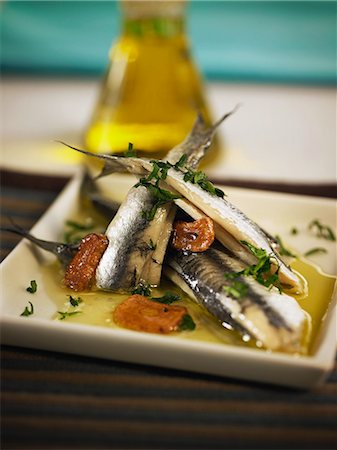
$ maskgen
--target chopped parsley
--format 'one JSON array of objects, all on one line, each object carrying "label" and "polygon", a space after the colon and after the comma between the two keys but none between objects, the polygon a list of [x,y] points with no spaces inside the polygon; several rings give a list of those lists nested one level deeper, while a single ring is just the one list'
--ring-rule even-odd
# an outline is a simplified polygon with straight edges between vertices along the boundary
[{"label": "chopped parsley", "polygon": [[308,226],[309,230],[311,230],[315,233],[317,237],[332,241],[336,241],[336,237],[335,234],[332,229],[328,226],[323,224],[317,219],[316,219],[312,221],[311,221]]},{"label": "chopped parsley", "polygon": [[275,238],[280,248],[279,253],[280,255],[285,256],[294,257],[297,255],[295,255],[288,250],[283,244],[281,239],[280,236],[276,235]]},{"label": "chopped parsley", "polygon": [[80,223],[76,221],[71,220],[67,220],[65,224],[68,229],[64,234],[64,239],[66,243],[71,243],[75,242],[79,240],[83,237],[84,232],[91,231],[95,228],[95,226],[92,220],[89,220],[86,224]]},{"label": "chopped parsley", "polygon": [[182,319],[181,323],[179,325],[178,330],[180,331],[184,331],[186,330],[191,331],[195,329],[196,327],[196,325],[192,318],[189,314],[185,314]]},{"label": "chopped parsley", "polygon": [[187,160],[187,155],[185,154],[183,154],[178,161],[178,162],[173,165],[173,167],[177,170],[185,165],[185,164]]},{"label": "chopped parsley", "polygon": [[318,248],[313,248],[309,250],[305,253],[304,252],[304,256],[311,256],[315,254],[318,254],[327,253],[327,250],[325,248],[317,247]]},{"label": "chopped parsley", "polygon": [[137,153],[136,152],[133,148],[133,144],[129,142],[128,146],[128,150],[124,152],[123,156],[127,158],[130,157],[137,157]]},{"label": "chopped parsley", "polygon": [[33,304],[29,301],[30,309],[27,305],[24,310],[20,315],[20,316],[27,317],[33,314],[34,312],[34,308]]},{"label": "chopped parsley", "polygon": [[148,297],[152,296],[151,295],[151,286],[152,285],[148,284],[142,280],[138,283],[138,284],[131,292],[131,294],[135,294],[142,295]]},{"label": "chopped parsley", "polygon": [[58,311],[59,316],[60,314],[59,320],[63,320],[67,318],[68,317],[73,316],[82,312],[80,311],[66,312]]},{"label": "chopped parsley", "polygon": [[222,198],[226,195],[225,194],[222,190],[215,187],[208,179],[205,173],[200,171],[195,171],[188,169],[184,174],[184,181],[199,185],[202,189],[208,192],[212,195],[214,195]]},{"label": "chopped parsley", "polygon": [[176,294],[170,292],[166,292],[162,297],[151,297],[151,300],[161,303],[166,304],[170,304],[176,301],[180,300],[180,296]]},{"label": "chopped parsley", "polygon": [[292,227],[290,231],[290,234],[295,235],[299,234],[298,233],[298,229],[296,227]]},{"label": "chopped parsley", "polygon": [[148,284],[143,281],[140,281],[138,285],[131,291],[131,294],[135,294],[142,295],[149,298],[154,301],[165,304],[170,304],[176,301],[180,300],[180,296],[176,294],[171,292],[167,292],[161,297],[152,297],[152,289],[151,285]]},{"label": "chopped parsley", "polygon": [[241,275],[246,276],[250,276],[256,280],[260,284],[270,289],[273,285],[278,288],[279,292],[282,291],[280,283],[278,276],[279,266],[275,273],[271,274],[270,270],[272,266],[272,258],[267,252],[267,251],[261,248],[258,248],[251,244],[246,241],[241,241],[242,244],[246,245],[251,252],[258,260],[257,264],[251,265],[239,272],[237,272],[237,276]]},{"label": "chopped parsley", "polygon": [[30,282],[30,286],[26,288],[26,291],[32,294],[36,292],[37,290],[37,285],[36,280],[31,280]]},{"label": "chopped parsley", "polygon": [[78,306],[79,306],[79,304],[83,302],[82,298],[80,297],[77,298],[77,299],[70,295],[69,296],[69,301],[71,305],[75,307]]},{"label": "chopped parsley", "polygon": [[248,286],[240,281],[236,279],[239,275],[236,273],[226,273],[225,275],[225,279],[230,280],[231,280],[231,284],[223,286],[223,290],[229,295],[237,299],[240,299],[246,295],[248,291]]},{"label": "chopped parsley", "polygon": [[143,210],[142,215],[147,221],[152,221],[159,207],[175,199],[181,198],[181,196],[159,187],[159,182],[161,178],[156,178],[155,184],[151,183],[152,177],[158,177],[159,166],[155,166],[157,167],[150,173],[148,177],[140,179],[138,183],[134,186],[137,187],[142,186],[146,187],[153,196],[156,201],[153,206],[149,211]]},{"label": "chopped parsley", "polygon": [[143,217],[149,221],[153,220],[159,206],[171,201],[181,198],[181,196],[167,190],[160,188],[159,184],[161,180],[165,180],[167,178],[168,170],[172,168],[175,170],[180,172],[184,175],[183,178],[185,182],[190,182],[193,184],[197,184],[204,190],[213,195],[223,198],[225,195],[223,191],[215,187],[208,179],[205,173],[188,169],[184,170],[183,168],[187,160],[187,155],[183,154],[178,161],[174,164],[167,162],[155,160],[151,160],[152,166],[152,170],[147,177],[142,177],[134,187],[144,186],[149,190],[156,200],[156,202],[150,211],[143,211]]}]

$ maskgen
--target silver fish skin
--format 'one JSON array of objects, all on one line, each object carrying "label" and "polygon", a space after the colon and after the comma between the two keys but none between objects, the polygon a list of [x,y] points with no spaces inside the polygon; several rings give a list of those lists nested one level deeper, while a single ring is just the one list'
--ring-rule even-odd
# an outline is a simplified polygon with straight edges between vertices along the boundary
[{"label": "silver fish skin", "polygon": [[186,199],[197,207],[204,213],[211,218],[239,242],[246,241],[258,248],[265,250],[270,257],[275,269],[278,268],[279,279],[283,284],[293,288],[299,294],[303,293],[303,287],[297,275],[289,268],[275,251],[268,237],[258,225],[244,214],[243,212],[224,197],[217,197],[202,189],[199,185],[184,181],[184,174],[180,171],[169,169],[165,182]]},{"label": "silver fish skin", "polygon": [[[304,294],[304,289],[302,283],[295,273],[288,267],[278,253],[276,252],[274,244],[259,226],[234,205],[225,198],[217,197],[202,189],[199,185],[184,181],[184,173],[171,167],[163,184],[164,188],[168,185],[177,193],[212,219],[239,243],[242,241],[246,241],[258,248],[264,249],[271,258],[275,270],[278,269],[279,279],[283,285],[293,288],[296,294]],[[127,170],[135,174],[142,176],[150,172],[153,166],[149,159],[141,158],[127,158],[111,157],[106,165],[111,171],[113,166],[119,170]]]},{"label": "silver fish skin", "polygon": [[204,253],[188,253],[171,251],[166,261],[169,268],[165,273],[177,284],[224,325],[229,326],[243,334],[247,334],[262,343],[263,347],[270,350],[293,353],[301,353],[303,344],[308,327],[308,317],[298,304],[295,299],[285,294],[280,294],[275,287],[270,291],[252,279],[245,277],[236,278],[241,283],[247,287],[247,293],[241,298],[236,298],[227,293],[224,289],[225,286],[231,286],[231,281],[226,280],[224,275],[240,271],[244,266],[230,255],[214,248],[210,248]]},{"label": "silver fish skin", "polygon": [[[159,207],[153,220],[147,223],[143,217],[143,212],[151,210],[155,203],[153,196],[142,186],[131,190],[114,218],[106,230],[106,235],[109,240],[109,244],[96,270],[96,282],[99,289],[125,292],[134,287],[140,280],[144,280],[151,284],[159,284],[162,264],[170,233],[174,216],[175,206],[171,203]],[[198,117],[192,131],[183,142],[172,149],[167,156],[167,161],[175,164],[183,154],[187,156],[186,166],[194,168],[207,150],[216,129],[222,121],[231,115],[234,111],[223,116],[213,127],[207,127],[200,115]],[[107,162],[103,171],[103,175],[115,172],[128,170],[140,176],[147,174],[152,165],[148,159],[147,169],[142,169],[139,163],[141,160],[137,158],[125,158],[106,155],[98,155],[71,147],[83,153],[91,156],[105,159]],[[154,249],[150,248],[149,243],[154,244]]]},{"label": "silver fish skin", "polygon": [[[156,217],[150,222],[145,219],[142,214],[144,210],[150,210],[154,204],[152,196],[148,195],[147,189],[142,186],[138,188],[132,188],[113,219],[110,223],[105,233],[109,240],[109,245],[102,257],[96,271],[96,283],[99,288],[123,292],[129,290],[139,282],[144,263],[151,257],[152,252],[150,244],[150,239],[156,243],[160,233],[160,227],[158,223],[161,219],[156,220]],[[165,214],[165,210],[161,209],[160,213]]]},{"label": "silver fish skin", "polygon": [[1,227],[1,230],[17,234],[28,240],[34,244],[38,247],[46,251],[54,254],[58,259],[64,268],[68,266],[78,250],[80,243],[70,244],[63,243],[61,242],[47,241],[36,237],[12,221],[12,226],[8,227]]}]

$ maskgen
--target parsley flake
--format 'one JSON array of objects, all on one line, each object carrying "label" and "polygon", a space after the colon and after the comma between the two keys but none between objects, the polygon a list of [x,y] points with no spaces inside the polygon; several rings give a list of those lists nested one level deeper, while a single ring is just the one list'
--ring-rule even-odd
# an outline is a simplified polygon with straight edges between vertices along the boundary
[{"label": "parsley flake", "polygon": [[178,327],[179,331],[184,331],[186,330],[191,331],[195,329],[196,327],[196,325],[193,319],[189,314],[185,314],[183,317],[181,322]]},{"label": "parsley flake", "polygon": [[311,221],[309,225],[308,226],[309,230],[313,230],[315,233],[317,237],[332,241],[336,241],[336,237],[335,234],[331,228],[327,225],[322,224],[318,219],[314,219],[316,220]]},{"label": "parsley flake", "polygon": [[181,197],[180,195],[177,195],[167,190],[163,189],[159,187],[159,182],[160,178],[158,178],[155,184],[151,183],[152,176],[158,177],[159,165],[155,170],[151,172],[149,176],[145,178],[141,178],[135,187],[143,186],[147,188],[154,198],[156,200],[152,208],[148,211],[142,211],[142,217],[148,221],[152,221],[159,207],[165,204]]},{"label": "parsley flake", "polygon": [[92,231],[95,227],[95,226],[92,220],[90,220],[86,223],[85,224],[75,221],[71,220],[67,220],[65,224],[68,229],[64,234],[64,239],[66,243],[73,243],[78,241],[82,238],[85,233],[85,232]]},{"label": "parsley flake", "polygon": [[318,248],[313,248],[309,250],[305,253],[304,252],[304,256],[311,256],[317,254],[327,253],[327,250],[325,248],[317,247]]},{"label": "parsley flake", "polygon": [[176,169],[178,169],[184,166],[187,160],[187,155],[185,154],[183,154],[178,161],[179,162],[177,162],[172,166]]},{"label": "parsley flake", "polygon": [[20,316],[27,317],[33,314],[34,312],[34,308],[33,304],[29,301],[30,309],[27,305],[24,310],[20,315]]},{"label": "parsley flake", "polygon": [[83,302],[82,298],[80,297],[77,298],[77,299],[70,295],[69,296],[69,301],[71,305],[75,307],[78,306],[79,306],[79,304]]},{"label": "parsley flake", "polygon": [[248,286],[242,282],[238,280],[234,279],[238,276],[236,273],[230,273],[225,275],[226,280],[231,280],[231,284],[223,286],[223,290],[229,295],[237,299],[240,299],[246,295],[248,291]]},{"label": "parsley flake", "polygon": [[63,320],[67,318],[68,317],[81,313],[81,311],[66,312],[58,311],[59,316],[60,314],[59,320]]},{"label": "parsley flake", "polygon": [[184,174],[183,178],[185,182],[191,182],[192,184],[196,184],[198,185],[204,190],[208,192],[212,195],[214,195],[222,198],[226,195],[225,194],[222,190],[215,187],[208,179],[205,173],[200,171],[195,171],[188,169]]},{"label": "parsley flake", "polygon": [[146,283],[145,281],[141,280],[138,284],[131,292],[131,294],[135,294],[142,295],[148,297],[152,296],[151,295],[151,285]]},{"label": "parsley flake", "polygon": [[268,288],[271,288],[273,285],[278,288],[279,292],[282,291],[279,280],[278,276],[279,266],[275,273],[271,274],[270,271],[272,264],[271,259],[273,258],[264,249],[256,247],[244,240],[240,242],[245,245],[246,245],[251,252],[258,260],[257,264],[250,265],[238,274],[246,276],[250,276],[254,278],[257,282],[263,285]]},{"label": "parsley flake", "polygon": [[26,288],[26,291],[32,294],[36,292],[37,290],[37,285],[36,280],[31,280],[30,282],[30,286]]},{"label": "parsley flake", "polygon": [[193,184],[197,184],[204,190],[213,195],[223,198],[225,195],[223,191],[215,187],[208,179],[205,173],[198,171],[194,171],[190,169],[184,170],[183,168],[187,160],[187,155],[183,154],[178,161],[174,164],[167,162],[155,160],[151,160],[152,170],[147,177],[141,178],[135,187],[144,186],[150,191],[156,200],[156,202],[150,211],[143,211],[142,216],[149,221],[153,220],[159,206],[182,197],[159,187],[159,181],[167,179],[168,170],[173,168],[173,169],[182,173],[185,182],[190,182]]},{"label": "parsley flake", "polygon": [[125,158],[132,157],[137,157],[137,153],[136,152],[133,148],[133,145],[130,141],[128,145],[128,150],[123,154]]},{"label": "parsley flake", "polygon": [[176,294],[170,292],[166,292],[162,297],[151,297],[151,300],[161,303],[166,304],[170,304],[176,301],[180,300],[180,296]]}]

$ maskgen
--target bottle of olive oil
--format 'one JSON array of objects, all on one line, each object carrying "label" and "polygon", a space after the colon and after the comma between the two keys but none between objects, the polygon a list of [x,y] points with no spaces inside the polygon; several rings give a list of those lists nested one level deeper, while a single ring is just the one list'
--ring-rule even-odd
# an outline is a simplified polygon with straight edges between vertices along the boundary
[{"label": "bottle of olive oil", "polygon": [[92,119],[85,136],[86,149],[96,152],[115,153],[125,152],[130,141],[141,154],[162,157],[175,145],[184,139],[191,129],[198,111],[202,113],[207,123],[212,122],[204,99],[201,79],[190,54],[189,45],[185,32],[185,1],[120,1],[123,18],[121,35],[110,51],[110,61]]}]

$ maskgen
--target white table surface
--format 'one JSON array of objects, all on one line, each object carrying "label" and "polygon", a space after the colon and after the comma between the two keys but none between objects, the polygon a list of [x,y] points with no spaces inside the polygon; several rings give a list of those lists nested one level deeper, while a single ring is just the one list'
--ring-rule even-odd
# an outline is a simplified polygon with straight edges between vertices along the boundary
[{"label": "white table surface", "polygon": [[[216,165],[208,168],[209,175],[222,179],[274,182],[323,184],[336,182],[336,90],[332,88],[222,83],[206,84],[209,103],[215,119],[239,103],[243,106],[220,129],[220,137],[226,148],[222,158]],[[94,79],[60,78],[6,78],[2,80],[1,120],[2,124],[1,167],[5,169],[36,173],[66,175],[73,173],[78,160],[76,156],[66,162],[60,146],[53,141],[58,139],[78,145],[96,99],[100,80]]]}]

